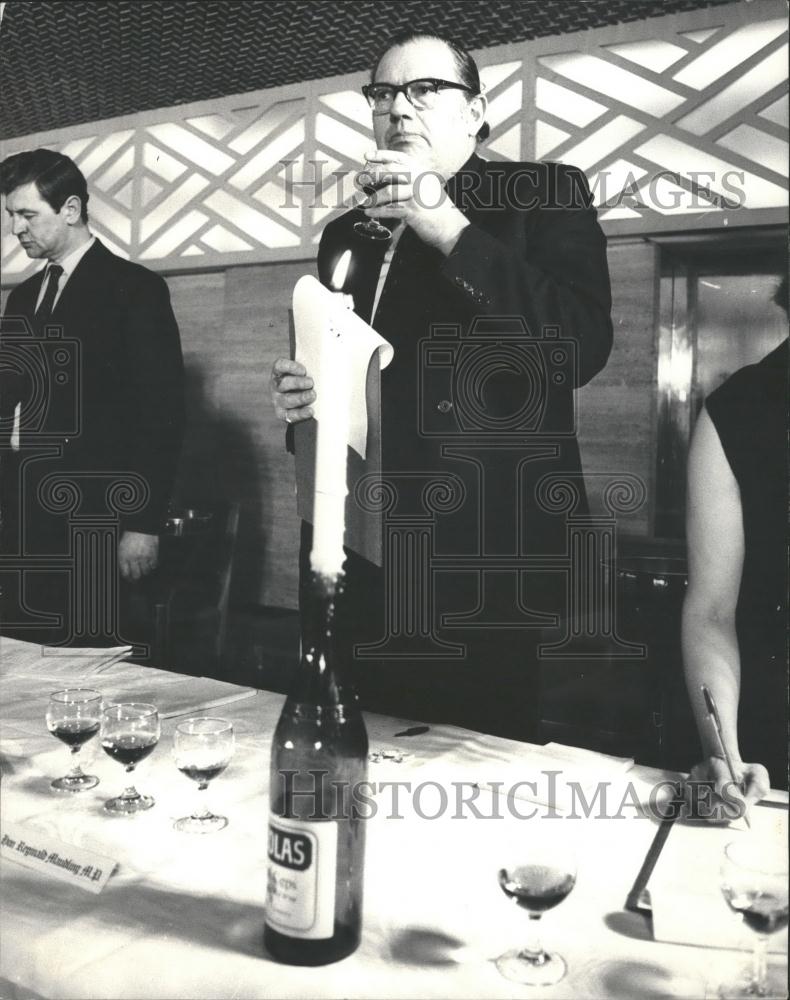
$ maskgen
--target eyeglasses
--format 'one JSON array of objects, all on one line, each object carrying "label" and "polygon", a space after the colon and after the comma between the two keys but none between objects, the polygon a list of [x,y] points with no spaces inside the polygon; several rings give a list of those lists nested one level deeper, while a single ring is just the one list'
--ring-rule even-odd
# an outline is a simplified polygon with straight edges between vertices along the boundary
[{"label": "eyeglasses", "polygon": [[399,85],[388,83],[375,83],[361,87],[363,92],[375,114],[381,114],[389,112],[396,98],[398,93],[402,92],[414,107],[420,109],[429,109],[435,105],[438,91],[448,89],[455,89],[472,93],[473,89],[464,84],[433,78],[422,78]]}]

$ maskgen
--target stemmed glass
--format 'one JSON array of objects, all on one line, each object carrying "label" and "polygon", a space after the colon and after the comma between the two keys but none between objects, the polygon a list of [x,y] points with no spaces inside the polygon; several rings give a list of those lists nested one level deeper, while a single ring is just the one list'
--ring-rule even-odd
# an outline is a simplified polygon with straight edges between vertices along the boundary
[{"label": "stemmed glass", "polygon": [[566,971],[566,963],[559,954],[546,952],[540,940],[539,923],[543,913],[557,905],[570,893],[576,883],[576,862],[573,850],[562,838],[547,834],[536,836],[525,843],[512,863],[498,871],[498,882],[505,895],[529,914],[530,938],[523,948],[505,953],[497,961],[497,967],[502,975],[511,980],[526,985],[553,985],[562,979]]},{"label": "stemmed glass", "polygon": [[100,782],[97,776],[84,774],[76,757],[83,745],[99,732],[102,709],[102,694],[94,689],[72,688],[51,693],[46,713],[47,729],[70,748],[73,765],[70,773],[51,782],[51,787],[59,791],[78,792],[95,787]]},{"label": "stemmed glass", "polygon": [[[178,769],[189,778],[198,783],[198,792],[204,792],[212,780],[222,773],[229,763],[234,753],[234,733],[232,723],[220,718],[201,717],[188,719],[178,724],[174,736],[173,755]],[[205,833],[221,830],[229,823],[226,817],[216,815],[204,805],[200,795],[200,802],[190,816],[179,818],[173,826],[180,832]]]},{"label": "stemmed glass", "polygon": [[747,836],[726,845],[720,871],[720,885],[725,899],[732,910],[740,915],[745,923],[756,934],[751,974],[741,983],[720,988],[719,995],[726,998],[749,997],[786,996],[786,980],[775,993],[768,976],[767,959],[767,940],[769,935],[788,926],[788,860],[785,843],[768,842],[760,837]]},{"label": "stemmed glass", "polygon": [[[380,241],[389,240],[392,235],[391,230],[374,218],[370,218],[355,223],[353,228],[356,233],[372,240]],[[372,175],[367,169],[357,174],[357,182],[366,195],[371,196],[379,189],[385,186],[389,182],[384,178],[376,184]]]},{"label": "stemmed glass", "polygon": [[[110,706],[102,713],[101,732],[102,747],[109,756],[123,764],[127,773],[132,774],[137,764],[151,754],[159,741],[161,732],[158,711],[154,705],[143,703],[122,703]],[[105,802],[104,809],[112,814],[129,815],[151,808],[156,800],[151,796],[141,795],[131,783],[120,795]]]}]

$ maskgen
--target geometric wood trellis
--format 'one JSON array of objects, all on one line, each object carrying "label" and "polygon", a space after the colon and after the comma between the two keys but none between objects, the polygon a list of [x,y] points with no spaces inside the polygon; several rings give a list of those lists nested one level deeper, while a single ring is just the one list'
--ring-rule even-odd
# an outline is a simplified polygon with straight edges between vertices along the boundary
[{"label": "geometric wood trellis", "polygon": [[[618,234],[785,221],[788,194],[787,15],[782,0],[759,0],[747,6],[735,4],[493,48],[476,53],[489,103],[491,135],[482,152],[490,159],[552,159],[574,164],[587,172],[605,230]],[[359,90],[367,77],[360,73],[139,114],[17,139],[3,144],[2,155],[42,144],[72,156],[89,180],[92,228],[119,254],[167,271],[312,257],[324,224],[354,197],[353,176],[372,144],[369,109]],[[4,284],[19,281],[35,268],[3,224],[2,277]]]},{"label": "geometric wood trellis", "polygon": [[782,16],[755,23],[676,33],[672,41],[661,39],[598,46],[596,51],[539,57],[536,88],[538,156],[550,155],[576,164],[588,173],[604,220],[649,218],[651,213],[680,216],[701,211],[722,212],[728,201],[752,209],[782,208],[787,202],[787,18]]}]

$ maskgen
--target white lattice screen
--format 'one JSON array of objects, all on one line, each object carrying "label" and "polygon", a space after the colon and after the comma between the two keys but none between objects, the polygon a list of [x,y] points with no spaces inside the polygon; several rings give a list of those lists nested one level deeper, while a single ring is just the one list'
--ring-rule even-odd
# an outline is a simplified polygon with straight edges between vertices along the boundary
[{"label": "white lattice screen", "polygon": [[[785,221],[788,187],[787,16],[782,0],[757,0],[752,4],[736,4],[486,50],[478,55],[490,107],[491,135],[483,155],[498,159],[551,159],[576,164],[588,173],[606,229],[615,234]],[[174,270],[312,257],[324,223],[353,196],[352,176],[371,144],[368,107],[360,92],[363,73],[132,116],[5,142],[2,155],[39,144],[57,148],[74,158],[90,182],[92,227],[117,252],[161,269]],[[30,261],[3,225],[2,274],[5,284],[17,281],[31,270]]]}]

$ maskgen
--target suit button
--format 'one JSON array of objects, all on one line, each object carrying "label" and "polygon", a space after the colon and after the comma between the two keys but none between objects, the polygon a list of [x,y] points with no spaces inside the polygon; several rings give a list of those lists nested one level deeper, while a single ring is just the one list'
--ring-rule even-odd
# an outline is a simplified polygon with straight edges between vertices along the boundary
[{"label": "suit button", "polygon": [[451,411],[453,407],[452,401],[447,400],[441,400],[437,405],[437,410],[441,413],[445,414]]}]

